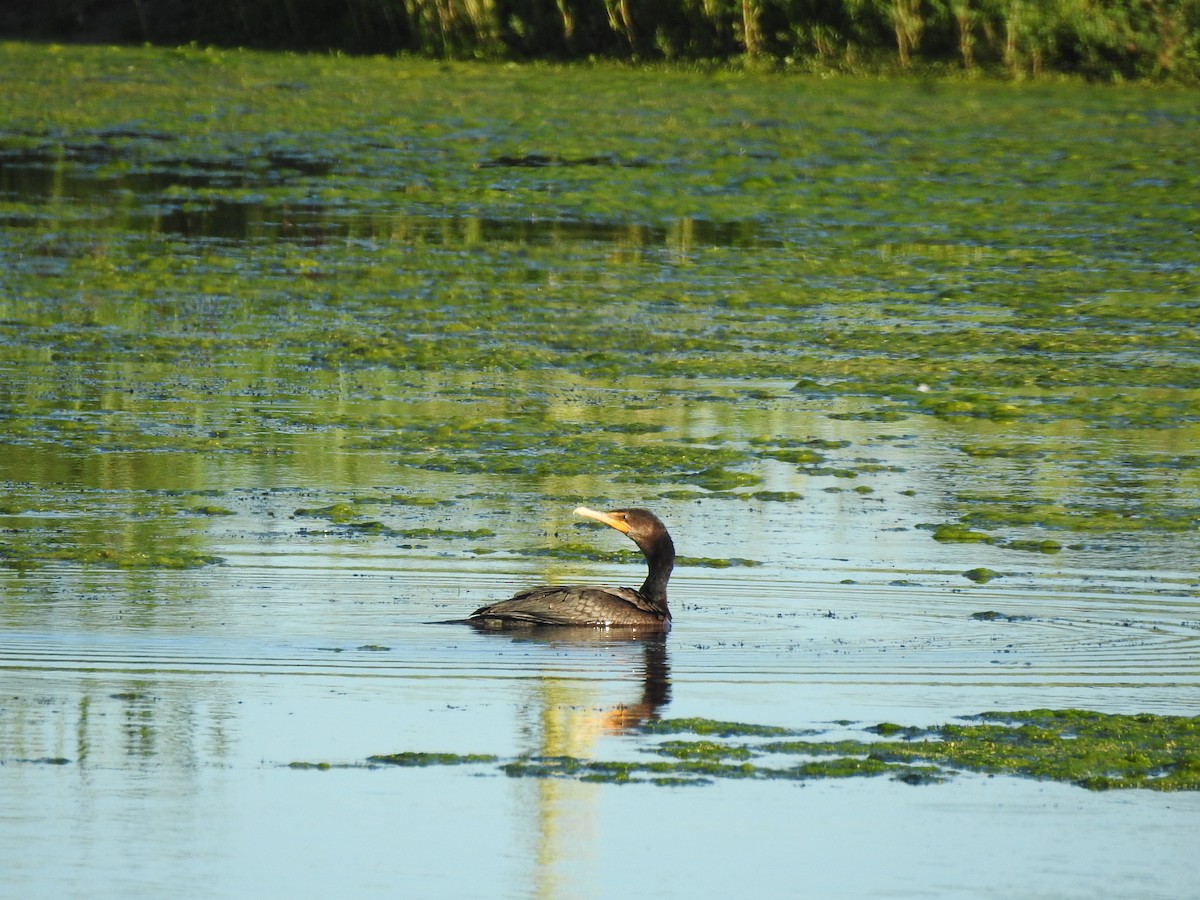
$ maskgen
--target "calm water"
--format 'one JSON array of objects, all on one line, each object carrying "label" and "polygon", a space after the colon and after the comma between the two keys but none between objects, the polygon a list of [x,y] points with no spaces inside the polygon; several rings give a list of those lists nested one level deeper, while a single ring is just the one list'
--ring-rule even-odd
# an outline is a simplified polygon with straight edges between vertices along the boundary
[{"label": "calm water", "polygon": [[[649,739],[620,725],[647,716],[729,719],[856,735],[881,720],[922,726],[988,710],[1068,708],[1195,715],[1200,709],[1195,347],[1196,259],[1163,235],[1118,260],[1119,233],[1144,233],[1147,217],[1086,206],[1034,220],[1012,246],[987,213],[970,239],[947,224],[943,245],[849,240],[878,216],[918,217],[903,166],[952,144],[866,139],[872,121],[853,107],[823,125],[856,149],[807,169],[813,192],[883,187],[820,223],[775,212],[742,221],[511,215],[507,203],[539,171],[481,151],[473,175],[490,189],[474,215],[354,199],[353,188],[393,186],[332,152],[247,163],[230,150],[217,164],[138,162],[163,136],[61,134],[62,152],[30,151],[28,132],[4,131],[0,392],[0,797],[0,892],[7,896],[616,896],[1193,896],[1200,872],[1192,847],[1200,798],[960,774],[945,784],[917,788],[880,778],[666,787],[509,778],[496,767],[340,768],[401,751],[641,759]],[[624,540],[571,519],[574,505],[652,505],[689,558],[670,583],[676,624],[664,644],[593,636],[479,634],[446,620],[541,581],[641,582],[641,563],[608,557]],[[1099,385],[1087,357],[1063,348],[1081,326],[1070,316],[1033,326],[985,291],[999,281],[1029,292],[1127,267],[1172,281],[1145,300],[1163,319],[1116,318],[1094,332],[1130,339],[1104,348]],[[1011,389],[1038,414],[929,415],[877,386],[887,374],[919,401],[986,356],[1000,372],[1012,359],[977,342],[1035,327],[1047,364],[1079,372],[1068,388],[1051,375]],[[922,356],[911,337],[977,334],[952,360]],[[985,205],[1001,192],[992,181],[925,173],[929,191],[953,183]],[[963,520],[989,532],[990,542],[935,542],[931,526]],[[780,160],[754,131],[748,172],[769,182]],[[695,147],[674,156],[663,189],[710,163]],[[1119,303],[1129,287],[1088,283],[1078,302]],[[1048,167],[1068,209],[1071,160],[1049,157]],[[1088,94],[1119,123],[1138,99]],[[1069,525],[1018,517],[1053,500]],[[818,353],[829,368],[819,388],[798,389]],[[278,185],[310,192],[311,203],[269,202]],[[1054,554],[1013,549],[1015,539],[1057,540]],[[946,288],[951,272],[985,292],[962,299]],[[981,504],[1010,516],[1000,525],[966,518]],[[1171,179],[1195,180],[1196,161],[1177,157]],[[982,566],[996,576],[978,585],[963,573]]]}]

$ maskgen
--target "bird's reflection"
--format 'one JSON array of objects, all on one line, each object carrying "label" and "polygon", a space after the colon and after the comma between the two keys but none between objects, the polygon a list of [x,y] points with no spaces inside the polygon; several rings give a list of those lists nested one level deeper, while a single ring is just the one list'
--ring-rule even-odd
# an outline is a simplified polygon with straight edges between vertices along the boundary
[{"label": "bird's reflection", "polygon": [[[640,683],[641,693],[636,700],[620,702],[615,698],[602,708],[591,712],[577,727],[583,732],[598,731],[608,734],[620,734],[634,731],[646,721],[656,719],[669,701],[671,688],[670,672],[665,633],[622,629],[606,630],[593,627],[536,627],[523,629],[500,631],[479,630],[498,640],[508,640],[514,643],[533,643],[555,647],[631,649],[641,645],[641,662],[628,673]],[[557,680],[550,676],[547,681]]]},{"label": "bird's reflection", "polygon": [[[535,680],[526,714],[533,713],[518,730],[528,738],[524,754],[533,757],[558,757],[593,758],[602,739],[635,733],[642,724],[659,717],[671,694],[670,671],[665,632],[544,626],[499,631],[480,629],[491,640],[543,645],[548,657],[579,656],[590,650],[612,654],[612,674],[620,680],[580,681],[569,662]],[[591,850],[600,844],[597,830],[600,785],[571,779],[538,778],[522,780],[518,788],[520,813],[525,822],[519,833],[527,836],[533,897],[557,898],[571,893],[578,884],[579,869],[596,863]],[[597,698],[597,686],[606,693]]]}]

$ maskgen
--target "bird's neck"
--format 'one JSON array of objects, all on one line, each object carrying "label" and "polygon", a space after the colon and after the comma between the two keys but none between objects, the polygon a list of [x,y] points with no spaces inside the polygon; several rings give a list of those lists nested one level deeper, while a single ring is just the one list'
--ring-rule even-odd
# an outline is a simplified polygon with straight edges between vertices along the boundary
[{"label": "bird's neck", "polygon": [[648,573],[640,591],[643,596],[666,610],[667,596],[667,586],[675,561],[675,551],[672,540],[668,537],[664,541],[648,548],[642,548],[648,564]]}]

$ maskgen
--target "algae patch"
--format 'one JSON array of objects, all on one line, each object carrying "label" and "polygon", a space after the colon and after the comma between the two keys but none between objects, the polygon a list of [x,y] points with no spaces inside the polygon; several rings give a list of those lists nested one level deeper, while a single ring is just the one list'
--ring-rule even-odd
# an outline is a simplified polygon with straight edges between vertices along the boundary
[{"label": "algae patch", "polygon": [[1115,715],[1075,709],[1043,710],[982,713],[970,724],[949,724],[935,730],[936,739],[874,748],[873,752],[888,761],[924,761],[991,774],[1011,774],[1076,784],[1091,789],[1145,788],[1164,791],[1200,790],[1200,717],[1146,715]]},{"label": "algae patch", "polygon": [[951,778],[957,770],[1060,781],[1095,790],[1141,788],[1165,791],[1200,790],[1200,717],[1108,714],[1077,709],[1043,710],[986,713],[952,723],[924,728],[885,722],[860,729],[876,739],[821,739],[825,732],[695,718],[646,722],[639,730],[644,738],[687,735],[659,741],[649,740],[639,749],[660,759],[624,761],[595,760],[571,756],[524,756],[502,762],[493,756],[407,752],[369,758],[370,762],[414,766],[499,762],[499,771],[510,777],[559,778],[606,783],[705,784],[724,779],[808,781],[814,779],[888,775],[909,785],[937,784]]},{"label": "algae patch", "polygon": [[977,567],[961,573],[964,577],[978,584],[984,584],[999,576],[999,573],[985,567]]},{"label": "algae patch", "polygon": [[399,766],[419,767],[439,765],[461,765],[497,762],[498,758],[494,755],[484,754],[468,754],[413,752],[399,752],[401,753],[378,755],[369,757],[368,761],[372,763]]},{"label": "algae patch", "polygon": [[646,734],[680,734],[685,733],[726,738],[733,737],[776,737],[797,735],[797,731],[778,726],[722,721],[697,717],[691,718],[651,720],[643,724],[640,730]]}]

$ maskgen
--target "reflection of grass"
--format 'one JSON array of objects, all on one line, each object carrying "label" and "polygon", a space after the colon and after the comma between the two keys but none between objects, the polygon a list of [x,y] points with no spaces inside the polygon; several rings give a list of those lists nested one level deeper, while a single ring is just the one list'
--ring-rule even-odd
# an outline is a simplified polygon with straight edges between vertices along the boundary
[{"label": "reflection of grass", "polygon": [[11,540],[0,544],[0,566],[20,570],[33,569],[50,562],[67,562],[85,565],[135,569],[182,569],[193,568],[223,562],[221,557],[182,548],[163,548],[156,550],[143,550],[119,547],[100,547],[81,544],[47,547],[38,542],[19,542]]},{"label": "reflection of grass", "polygon": [[[490,528],[454,529],[427,527],[393,527],[370,517],[368,507],[375,507],[381,502],[372,498],[364,501],[341,501],[321,507],[297,508],[293,515],[298,518],[325,519],[346,533],[416,540],[473,541],[497,536]],[[521,556],[629,564],[641,564],[645,559],[639,551],[630,549],[606,550],[587,544],[568,541],[559,541],[549,547],[529,547],[508,551]],[[750,567],[761,565],[759,561],[737,557],[712,558],[681,555],[676,558],[676,565],[711,568]],[[495,552],[500,548],[476,548],[470,551],[479,554]]]},{"label": "reflection of grass", "polygon": [[[548,410],[544,415],[525,415],[485,421],[458,421],[453,424],[411,425],[370,441],[370,449],[387,451],[392,459],[414,468],[463,474],[483,474],[532,478],[609,475],[617,480],[659,483],[665,481],[690,483],[709,490],[722,490],[759,483],[760,476],[727,468],[751,460],[750,454],[733,447],[701,446],[656,438],[612,438],[612,427],[557,421]],[[625,434],[638,435],[641,430],[618,428]]]},{"label": "reflection of grass", "polygon": [[[613,762],[567,756],[523,757],[501,763],[501,771],[512,777],[562,778],[613,783],[703,784],[722,779],[803,781],[812,779],[888,775],[915,785],[943,782],[958,768],[995,775],[1016,775],[1071,783],[1095,790],[1142,788],[1166,791],[1200,790],[1200,717],[1117,715],[1069,709],[983,713],[966,724],[951,724],[923,729],[885,723],[866,729],[885,740],[819,740],[819,733],[792,731],[778,727],[694,719],[651,722],[642,727],[643,734],[691,734],[697,737],[647,744],[644,749],[666,759],[647,761]],[[405,753],[370,758],[370,762],[392,762],[402,765],[450,765],[497,761],[495,756],[428,753]]]},{"label": "reflection of grass", "polygon": [[[209,511],[188,507],[182,509],[168,497],[131,492],[127,494],[81,494],[74,497],[68,509],[41,509],[38,516],[9,518],[0,541],[0,566],[18,570],[34,569],[49,563],[71,563],[86,566],[132,569],[185,569],[220,563],[222,558],[203,551],[204,536],[188,529],[187,519],[179,516],[180,511],[208,516],[229,514],[229,510]],[[13,504],[25,507],[39,504]]]}]

